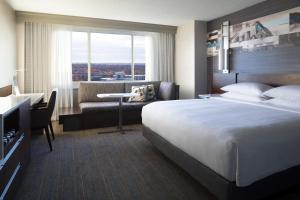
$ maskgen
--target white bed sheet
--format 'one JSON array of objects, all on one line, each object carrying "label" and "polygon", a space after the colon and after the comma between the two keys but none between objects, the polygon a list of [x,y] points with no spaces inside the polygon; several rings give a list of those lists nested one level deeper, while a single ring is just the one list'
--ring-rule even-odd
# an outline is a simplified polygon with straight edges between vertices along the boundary
[{"label": "white bed sheet", "polygon": [[221,98],[213,98],[209,99],[201,99],[169,101],[151,103],[143,107],[142,116],[142,121],[144,125],[150,128],[168,141],[222,176],[230,181],[236,181],[236,185],[240,187],[247,186],[261,179],[278,172],[300,164],[300,112],[271,106],[260,103],[248,103]]}]

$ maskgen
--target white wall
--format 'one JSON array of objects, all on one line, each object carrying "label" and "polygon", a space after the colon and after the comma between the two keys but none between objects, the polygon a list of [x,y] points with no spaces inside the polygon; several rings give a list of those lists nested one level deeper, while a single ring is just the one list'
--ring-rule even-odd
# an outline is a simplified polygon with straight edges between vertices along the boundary
[{"label": "white wall", "polygon": [[176,35],[175,71],[175,80],[176,84],[180,85],[180,99],[188,99],[197,97],[198,94],[203,94],[207,93],[207,75],[206,42],[206,22],[196,21],[191,21],[178,27]]},{"label": "white wall", "polygon": [[18,86],[21,93],[24,93],[25,91],[25,24],[23,23],[18,23],[18,21],[16,26],[17,44],[17,70]]},{"label": "white wall", "polygon": [[16,22],[15,13],[13,9],[3,0],[0,0],[0,55],[0,87],[3,87],[12,84],[13,76],[15,74],[16,66]]},{"label": "white wall", "polygon": [[175,44],[176,51],[175,56],[175,80],[176,84],[180,85],[180,99],[184,99],[193,98],[195,94],[195,75],[194,77],[195,71],[195,38],[194,40],[195,30],[194,21],[190,21],[184,25],[178,27],[175,39],[176,46]]}]

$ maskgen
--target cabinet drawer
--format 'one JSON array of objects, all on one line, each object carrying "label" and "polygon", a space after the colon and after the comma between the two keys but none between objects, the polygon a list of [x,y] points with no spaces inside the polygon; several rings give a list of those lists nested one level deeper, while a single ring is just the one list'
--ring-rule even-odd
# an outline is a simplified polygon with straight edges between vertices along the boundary
[{"label": "cabinet drawer", "polygon": [[18,166],[22,166],[19,155],[20,153],[21,146],[23,145],[24,141],[24,134],[22,134],[20,138],[18,140],[10,150],[7,155],[4,159],[3,161],[3,165],[0,166],[0,193],[1,195],[4,191],[11,178],[17,167]]},{"label": "cabinet drawer", "polygon": [[7,200],[12,199],[12,197],[14,193],[16,190],[16,185],[19,183],[21,175],[20,171],[21,167],[21,164],[19,163],[14,170],[11,176],[3,190],[0,197],[0,200]]}]

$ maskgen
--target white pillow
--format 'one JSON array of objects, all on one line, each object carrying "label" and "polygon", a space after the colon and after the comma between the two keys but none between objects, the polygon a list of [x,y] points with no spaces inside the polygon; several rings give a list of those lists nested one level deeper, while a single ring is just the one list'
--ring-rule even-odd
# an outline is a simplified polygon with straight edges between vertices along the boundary
[{"label": "white pillow", "polygon": [[271,89],[263,93],[263,95],[268,97],[275,98],[290,100],[296,100],[300,101],[300,85],[285,85],[287,86],[283,86]]},{"label": "white pillow", "polygon": [[273,98],[275,99],[271,99],[263,102],[269,105],[282,107],[292,109],[299,109],[300,111],[300,102],[298,101],[294,101],[282,99]]},{"label": "white pillow", "polygon": [[263,93],[264,92],[271,89],[272,87],[268,85],[260,83],[248,82],[242,82],[244,83],[240,83],[228,85],[221,88],[221,90],[228,92],[232,92],[246,95],[257,96],[261,96]]},{"label": "white pillow", "polygon": [[244,101],[251,102],[261,102],[266,100],[265,98],[257,95],[258,96],[252,95],[253,96],[232,92],[226,92],[226,93],[219,95],[222,97],[231,99]]}]

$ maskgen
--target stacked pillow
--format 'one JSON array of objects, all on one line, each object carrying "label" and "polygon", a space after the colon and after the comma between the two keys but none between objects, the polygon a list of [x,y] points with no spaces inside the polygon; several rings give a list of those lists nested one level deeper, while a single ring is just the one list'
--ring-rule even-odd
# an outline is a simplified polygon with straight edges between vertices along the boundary
[{"label": "stacked pillow", "polygon": [[138,94],[138,96],[130,97],[128,100],[128,102],[143,102],[147,101],[156,100],[156,98],[155,89],[153,84],[149,84],[151,85],[132,86],[132,88],[131,92],[134,93]]},{"label": "stacked pillow", "polygon": [[155,89],[153,84],[149,84],[151,85],[147,85],[147,101],[156,100],[156,98]]},{"label": "stacked pillow", "polygon": [[254,102],[259,102],[263,101],[267,99],[263,94],[266,91],[272,89],[272,87],[268,85],[260,83],[250,82],[245,82],[243,83],[232,84],[221,88],[221,90],[225,91],[227,93],[225,93],[220,96],[227,98],[245,101]]},{"label": "stacked pillow", "polygon": [[273,98],[269,100],[265,102],[272,105],[287,107],[287,108],[291,108],[300,109],[300,85],[285,85],[287,86],[283,86],[271,89],[263,93],[263,95],[269,98]]},{"label": "stacked pillow", "polygon": [[132,86],[131,93],[139,94],[136,96],[130,97],[128,100],[128,102],[143,102],[147,100],[147,86],[143,85],[144,86]]},{"label": "stacked pillow", "polygon": [[279,87],[274,88],[268,85],[260,83],[248,82],[240,83],[228,85],[221,88],[225,93],[221,95],[222,97],[239,100],[251,102],[263,102],[269,105],[278,106],[288,108],[296,109],[300,109],[300,85],[287,85]]}]

